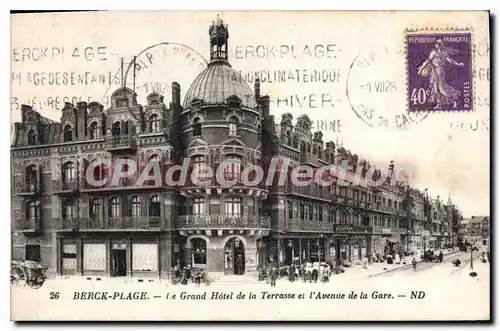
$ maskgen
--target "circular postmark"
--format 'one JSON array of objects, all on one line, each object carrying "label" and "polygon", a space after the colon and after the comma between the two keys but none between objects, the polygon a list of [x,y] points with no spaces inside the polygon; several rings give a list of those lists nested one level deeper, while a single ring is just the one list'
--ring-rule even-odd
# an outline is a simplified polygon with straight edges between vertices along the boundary
[{"label": "circular postmark", "polygon": [[[177,82],[181,87],[181,94],[188,89],[190,85],[197,75],[207,67],[208,62],[200,53],[188,46],[180,43],[170,42],[163,42],[148,47],[141,51],[134,57],[125,62],[118,70],[117,75],[124,78],[119,79],[122,85],[135,90],[139,104],[147,104],[147,96],[154,92],[162,95],[168,100],[170,99],[172,82]],[[103,99],[109,100],[109,96],[121,85],[116,85],[106,91]]]},{"label": "circular postmark", "polygon": [[401,43],[397,45],[374,45],[357,55],[349,67],[346,84],[346,95],[351,108],[358,118],[371,127],[390,130],[405,130],[418,123],[428,116],[425,112],[408,112],[406,99],[407,95],[406,88],[406,67],[405,48]]}]

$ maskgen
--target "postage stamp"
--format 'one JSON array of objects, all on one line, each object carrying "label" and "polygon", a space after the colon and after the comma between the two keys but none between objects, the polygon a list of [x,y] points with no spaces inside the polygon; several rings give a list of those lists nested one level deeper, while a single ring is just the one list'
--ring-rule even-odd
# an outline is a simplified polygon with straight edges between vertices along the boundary
[{"label": "postage stamp", "polygon": [[405,37],[407,55],[407,83],[408,111],[473,111],[472,35],[471,31],[452,31],[446,32],[420,31],[408,32]]}]

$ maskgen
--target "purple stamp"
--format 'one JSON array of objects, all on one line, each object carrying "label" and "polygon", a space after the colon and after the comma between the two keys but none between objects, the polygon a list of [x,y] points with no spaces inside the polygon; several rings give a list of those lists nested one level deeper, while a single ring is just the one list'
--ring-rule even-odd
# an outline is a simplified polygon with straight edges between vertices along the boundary
[{"label": "purple stamp", "polygon": [[407,99],[409,111],[473,111],[472,44],[472,34],[468,32],[441,32],[421,31],[423,32],[407,33],[406,37],[407,55]]}]

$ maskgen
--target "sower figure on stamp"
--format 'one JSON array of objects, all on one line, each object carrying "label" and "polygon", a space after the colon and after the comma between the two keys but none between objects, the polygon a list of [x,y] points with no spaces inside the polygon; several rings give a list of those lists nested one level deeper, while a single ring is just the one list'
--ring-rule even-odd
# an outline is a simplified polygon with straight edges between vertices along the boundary
[{"label": "sower figure on stamp", "polygon": [[459,67],[463,67],[465,63],[459,63],[449,57],[459,53],[458,50],[444,46],[442,39],[438,39],[435,45],[435,49],[432,50],[427,58],[418,69],[418,74],[424,77],[429,77],[430,93],[430,98],[431,102],[436,102],[434,109],[441,109],[443,105],[454,105],[454,109],[456,106],[456,102],[460,96],[460,92],[446,83],[445,76],[445,67],[447,62]]}]

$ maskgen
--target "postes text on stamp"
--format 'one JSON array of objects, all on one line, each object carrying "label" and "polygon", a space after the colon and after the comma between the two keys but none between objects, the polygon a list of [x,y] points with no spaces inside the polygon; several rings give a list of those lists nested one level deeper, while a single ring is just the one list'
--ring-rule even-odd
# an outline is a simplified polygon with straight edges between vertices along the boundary
[{"label": "postes text on stamp", "polygon": [[473,111],[472,42],[472,35],[470,31],[452,31],[448,32],[442,31],[437,32],[427,31],[407,32],[405,37],[407,56],[407,96],[408,108],[409,112],[430,111]]}]

